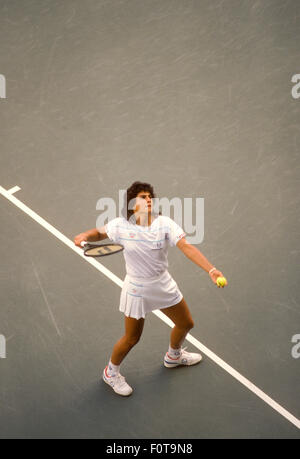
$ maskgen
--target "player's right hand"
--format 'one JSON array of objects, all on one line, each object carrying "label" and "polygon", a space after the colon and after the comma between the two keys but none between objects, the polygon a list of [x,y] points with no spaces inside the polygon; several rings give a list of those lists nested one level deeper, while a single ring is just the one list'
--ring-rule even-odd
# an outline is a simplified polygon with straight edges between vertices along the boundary
[{"label": "player's right hand", "polygon": [[87,234],[85,233],[81,233],[76,236],[75,235],[74,241],[75,245],[81,248],[82,248],[81,243],[82,242],[88,241],[87,240]]}]

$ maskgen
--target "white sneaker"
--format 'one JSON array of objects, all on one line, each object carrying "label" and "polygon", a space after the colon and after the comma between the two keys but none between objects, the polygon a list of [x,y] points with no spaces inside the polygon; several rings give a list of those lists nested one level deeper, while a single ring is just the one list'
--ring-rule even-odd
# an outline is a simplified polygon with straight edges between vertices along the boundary
[{"label": "white sneaker", "polygon": [[180,365],[184,365],[189,366],[194,365],[198,363],[202,360],[202,358],[201,354],[197,353],[190,353],[185,350],[187,348],[183,348],[181,351],[181,355],[176,358],[172,357],[171,358],[168,352],[167,352],[164,358],[164,366],[168,368],[173,368]]},{"label": "white sneaker", "polygon": [[123,396],[129,396],[133,391],[133,390],[126,382],[124,377],[119,373],[117,375],[113,376],[109,376],[107,373],[107,365],[103,372],[103,379],[107,384],[111,386],[116,393]]}]

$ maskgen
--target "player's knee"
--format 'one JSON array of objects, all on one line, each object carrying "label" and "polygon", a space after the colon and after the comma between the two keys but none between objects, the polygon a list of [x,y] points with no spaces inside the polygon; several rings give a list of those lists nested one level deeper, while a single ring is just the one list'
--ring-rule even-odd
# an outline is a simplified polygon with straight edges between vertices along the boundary
[{"label": "player's knee", "polygon": [[176,324],[177,328],[181,329],[183,331],[188,332],[194,327],[194,323],[192,319],[188,319]]},{"label": "player's knee", "polygon": [[126,337],[126,339],[128,346],[133,347],[139,342],[140,338],[140,336],[138,335],[134,335],[132,336]]},{"label": "player's knee", "polygon": [[194,323],[192,319],[190,318],[186,323],[186,328],[188,331],[194,328]]}]

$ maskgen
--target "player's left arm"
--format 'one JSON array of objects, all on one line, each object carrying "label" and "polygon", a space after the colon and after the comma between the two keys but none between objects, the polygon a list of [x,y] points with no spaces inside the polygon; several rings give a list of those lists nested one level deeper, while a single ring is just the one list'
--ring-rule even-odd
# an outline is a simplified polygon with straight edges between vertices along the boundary
[{"label": "player's left arm", "polygon": [[222,272],[216,269],[213,264],[211,264],[207,258],[194,246],[186,241],[186,240],[183,236],[176,245],[184,254],[188,258],[204,270],[210,275],[212,281],[216,284],[218,277],[224,277]]}]

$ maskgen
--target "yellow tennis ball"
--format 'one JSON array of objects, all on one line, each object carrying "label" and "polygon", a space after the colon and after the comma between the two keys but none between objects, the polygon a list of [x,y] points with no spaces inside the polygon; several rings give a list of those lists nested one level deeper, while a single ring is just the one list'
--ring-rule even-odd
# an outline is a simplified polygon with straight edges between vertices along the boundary
[{"label": "yellow tennis ball", "polygon": [[218,277],[216,283],[217,281],[217,285],[220,287],[224,287],[227,283],[227,281],[225,277]]}]

